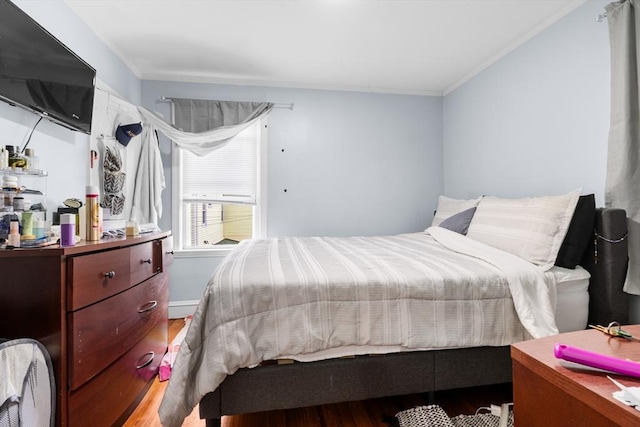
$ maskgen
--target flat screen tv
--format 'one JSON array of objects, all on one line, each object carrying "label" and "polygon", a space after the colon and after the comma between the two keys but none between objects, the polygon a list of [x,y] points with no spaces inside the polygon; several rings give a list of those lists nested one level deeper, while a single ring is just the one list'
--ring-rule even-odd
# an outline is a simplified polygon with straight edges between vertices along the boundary
[{"label": "flat screen tv", "polygon": [[0,99],[13,105],[17,105],[32,111],[70,129],[90,134],[91,126],[96,71],[59,41],[14,4],[7,0],[0,0]]}]

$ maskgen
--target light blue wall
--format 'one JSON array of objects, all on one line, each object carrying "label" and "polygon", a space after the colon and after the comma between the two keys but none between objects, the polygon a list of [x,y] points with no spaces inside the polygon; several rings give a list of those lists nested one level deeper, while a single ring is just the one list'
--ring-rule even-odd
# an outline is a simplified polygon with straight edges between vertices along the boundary
[{"label": "light blue wall", "polygon": [[[294,110],[276,109],[269,115],[268,194],[268,236],[336,236],[390,234],[423,230],[431,223],[438,196],[442,191],[442,109],[440,97],[371,94],[347,92],[149,81],[142,81],[142,105],[170,117],[169,103],[158,102],[162,96],[245,101],[268,101],[278,103],[294,103]],[[215,258],[190,259],[179,258],[173,264],[171,301],[199,299],[206,281],[219,259]],[[162,228],[170,227],[171,195],[170,143],[161,135],[161,148],[167,183],[164,198]]]},{"label": "light blue wall", "polygon": [[[588,2],[444,98],[444,189],[447,196],[464,198],[487,194],[508,197],[559,194],[581,187],[584,194],[595,193],[598,205],[603,207],[610,108],[610,66],[608,29],[607,22],[597,23],[594,18],[603,12],[608,0]],[[640,321],[640,298],[632,297],[631,315],[634,322]]]},{"label": "light blue wall", "polygon": [[601,13],[607,1],[590,1],[502,59],[444,98],[444,169],[445,193],[452,197],[472,197],[483,194],[502,196],[525,196],[563,193],[576,188],[583,188],[584,193],[596,193],[598,205],[603,203],[609,111],[609,52],[607,22],[596,23],[594,18]]},{"label": "light blue wall", "polygon": [[[14,0],[15,4],[28,14],[64,44],[96,69],[98,77],[109,86],[134,103],[140,103],[140,80],[120,60],[77,16],[62,0],[35,1]],[[40,167],[48,171],[49,175],[46,181],[46,203],[50,212],[61,206],[64,199],[71,197],[84,198],[85,188],[89,180],[89,136],[81,133],[68,130],[44,119],[35,129],[29,145],[40,159]],[[39,117],[31,112],[0,102],[0,144],[5,145],[24,145],[27,136]]]}]

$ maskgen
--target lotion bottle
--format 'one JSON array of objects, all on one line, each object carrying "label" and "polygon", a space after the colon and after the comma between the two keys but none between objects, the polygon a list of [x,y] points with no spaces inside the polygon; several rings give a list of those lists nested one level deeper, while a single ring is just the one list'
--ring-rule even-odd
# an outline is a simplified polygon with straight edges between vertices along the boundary
[{"label": "lotion bottle", "polygon": [[86,189],[86,241],[98,241],[100,238],[100,213],[98,203],[98,195],[99,191],[97,186],[87,186]]},{"label": "lotion bottle", "polygon": [[8,151],[6,151],[4,147],[0,147],[0,170],[9,168],[8,167],[8,157],[9,159]]}]

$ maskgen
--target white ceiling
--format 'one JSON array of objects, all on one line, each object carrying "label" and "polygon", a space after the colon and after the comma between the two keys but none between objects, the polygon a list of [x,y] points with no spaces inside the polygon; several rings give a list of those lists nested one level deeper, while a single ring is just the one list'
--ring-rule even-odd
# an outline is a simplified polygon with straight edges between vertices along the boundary
[{"label": "white ceiling", "polygon": [[434,95],[446,94],[586,1],[583,0],[325,0],[64,0],[141,79],[349,90],[388,93]]}]

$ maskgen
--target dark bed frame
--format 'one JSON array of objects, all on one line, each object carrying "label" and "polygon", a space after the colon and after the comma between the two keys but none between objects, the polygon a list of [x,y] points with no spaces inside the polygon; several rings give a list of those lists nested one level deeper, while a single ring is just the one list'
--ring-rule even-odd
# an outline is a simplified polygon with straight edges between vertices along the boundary
[{"label": "dark bed frame", "polygon": [[[221,426],[221,416],[283,409],[287,409],[405,394],[429,393],[432,400],[435,391],[512,382],[510,346],[483,347],[398,353],[372,357],[368,356],[279,365],[268,365],[250,369],[241,369],[226,378],[216,390],[204,396],[199,405],[199,412],[208,427]],[[594,260],[594,242],[588,249],[581,265],[591,273],[590,286],[589,323],[606,325],[614,320],[624,324],[628,323],[629,302],[622,290],[628,261],[626,240],[616,244],[606,240],[619,239],[626,234],[626,212],[620,209],[600,208],[596,213],[594,238],[597,242],[597,260]]]}]

